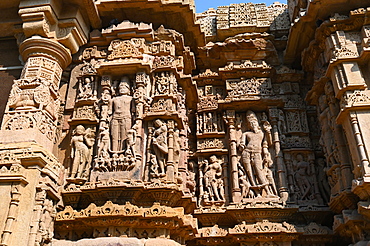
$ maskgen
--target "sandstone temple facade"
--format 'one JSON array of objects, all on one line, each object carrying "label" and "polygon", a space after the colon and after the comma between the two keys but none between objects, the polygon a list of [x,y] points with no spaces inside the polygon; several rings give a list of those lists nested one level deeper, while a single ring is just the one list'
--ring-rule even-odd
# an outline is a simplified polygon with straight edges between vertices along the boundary
[{"label": "sandstone temple facade", "polygon": [[234,4],[196,13],[194,0],[0,0],[0,246],[174,246],[178,245],[265,246],[279,246],[370,245],[370,91],[370,0],[288,0],[288,5],[276,2],[271,5],[247,3]]}]

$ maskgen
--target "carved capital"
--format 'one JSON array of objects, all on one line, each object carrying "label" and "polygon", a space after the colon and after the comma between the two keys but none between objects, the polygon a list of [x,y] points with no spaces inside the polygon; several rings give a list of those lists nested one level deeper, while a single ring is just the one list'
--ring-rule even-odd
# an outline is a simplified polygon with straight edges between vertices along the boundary
[{"label": "carved capital", "polygon": [[[58,41],[70,49],[72,53],[76,53],[80,46],[84,45],[87,41],[89,30],[89,26],[83,16],[79,8],[71,4],[68,5],[69,9],[67,15],[63,11],[63,3],[59,1],[48,0],[36,6],[33,1],[21,1],[20,6],[19,14],[23,21],[23,31],[26,37],[30,37],[34,35],[38,35]],[[93,20],[94,24],[96,27],[96,24]],[[63,20],[61,17],[63,14]]]},{"label": "carved capital", "polygon": [[62,45],[55,41],[37,36],[34,36],[25,40],[20,46],[20,53],[25,61],[31,57],[38,57],[42,56],[46,57],[51,58],[58,62],[62,69],[66,68],[70,64],[71,60],[71,52],[66,48]]}]

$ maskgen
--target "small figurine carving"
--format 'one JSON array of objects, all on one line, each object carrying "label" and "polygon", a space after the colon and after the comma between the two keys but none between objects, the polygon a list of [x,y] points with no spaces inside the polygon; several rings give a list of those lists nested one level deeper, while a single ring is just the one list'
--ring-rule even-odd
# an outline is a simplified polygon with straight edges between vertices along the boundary
[{"label": "small figurine carving", "polygon": [[152,142],[153,150],[155,154],[159,168],[159,176],[165,176],[165,167],[167,159],[168,152],[168,148],[167,137],[168,131],[166,123],[159,119],[156,119],[154,122],[156,129],[154,130]]},{"label": "small figurine carving", "polygon": [[90,77],[85,77],[80,79],[79,87],[79,91],[78,98],[79,99],[85,100],[92,99],[96,98],[96,92],[94,82],[95,84],[94,77],[92,76]]},{"label": "small figurine carving", "polygon": [[88,176],[89,166],[91,159],[91,152],[90,148],[94,145],[94,137],[89,128],[87,131],[83,125],[78,125],[73,132],[71,142],[72,151],[71,152],[72,164],[72,168],[70,178],[85,178]]},{"label": "small figurine carving", "polygon": [[134,158],[136,158],[136,152],[135,148],[137,135],[137,124],[136,124],[131,128],[129,129],[127,133],[126,146],[127,148],[125,152],[127,154],[129,153]]},{"label": "small figurine carving", "polygon": [[222,179],[222,169],[221,160],[220,160],[214,155],[212,155],[209,159],[209,163],[205,159],[204,166],[204,184],[206,189],[207,189],[209,197],[210,197],[211,201],[223,201],[225,200],[224,193],[224,183]]},{"label": "small figurine carving", "polygon": [[238,170],[239,178],[239,182],[241,190],[241,194],[242,198],[254,198],[255,196],[255,194],[251,188],[251,185],[248,178],[246,174],[241,166],[239,166]]},{"label": "small figurine carving", "polygon": [[310,195],[312,194],[312,187],[311,183],[309,179],[310,173],[310,167],[308,162],[304,161],[303,157],[301,154],[297,154],[296,159],[297,161],[296,166],[296,170],[294,176],[295,180],[300,192],[300,200],[306,200],[310,199]]},{"label": "small figurine carving", "polygon": [[186,181],[185,185],[188,190],[189,188],[190,193],[194,195],[195,191],[196,184],[195,179],[194,167],[194,163],[193,161],[189,161],[187,170],[186,171]]},{"label": "small figurine carving", "polygon": [[217,125],[211,112],[210,112],[205,115],[205,121],[204,123],[205,125],[204,130],[205,128],[207,132],[215,132],[217,129]]},{"label": "small figurine carving", "polygon": [[98,158],[102,158],[105,156],[107,156],[109,150],[110,144],[110,135],[108,126],[103,124],[100,129],[100,131],[98,139],[98,149],[97,154]]},{"label": "small figurine carving", "polygon": [[322,197],[325,202],[327,203],[330,201],[330,197],[331,191],[330,193],[330,188],[327,177],[326,173],[325,173],[327,169],[326,164],[323,158],[319,158],[318,160],[317,158],[317,164],[316,175],[318,183],[318,187]]},{"label": "small figurine carving", "polygon": [[47,199],[44,200],[43,211],[40,220],[40,225],[39,223],[41,235],[41,241],[42,245],[47,244],[52,240],[54,233],[54,220],[56,216],[56,211],[51,200]]}]

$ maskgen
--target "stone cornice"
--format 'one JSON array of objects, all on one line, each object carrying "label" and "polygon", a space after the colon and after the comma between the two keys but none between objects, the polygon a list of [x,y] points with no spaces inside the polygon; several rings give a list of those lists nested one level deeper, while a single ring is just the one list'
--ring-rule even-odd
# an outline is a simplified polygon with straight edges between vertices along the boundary
[{"label": "stone cornice", "polygon": [[315,0],[309,2],[306,9],[301,9],[300,17],[294,20],[290,32],[286,52],[285,50],[284,64],[299,64],[301,60],[300,54],[309,44],[314,38],[317,34],[316,30],[319,24],[323,21],[329,16],[333,13],[338,12],[342,13],[346,10],[349,12],[354,9],[358,8],[363,7],[361,1],[353,0],[348,1],[346,0],[335,1],[327,0]]},{"label": "stone cornice", "polygon": [[[111,20],[111,16],[114,16],[120,21],[127,19],[136,23],[140,22],[153,23],[154,26],[158,26],[164,23],[167,23],[166,28],[171,28],[183,34],[185,38],[185,44],[191,47],[193,52],[197,52],[197,47],[205,45],[205,39],[204,34],[200,29],[200,24],[196,24],[194,9],[191,1],[167,1],[163,0],[157,1],[151,1],[145,2],[137,0],[124,1],[108,0],[99,0],[95,2],[103,21],[103,25],[107,26]],[[139,15],[135,13],[140,9],[141,14]]]},{"label": "stone cornice", "polygon": [[94,228],[99,230],[103,227],[107,227],[116,226],[118,232],[123,227],[127,227],[138,230],[145,228],[153,228],[154,225],[157,230],[161,230],[166,229],[168,236],[174,237],[172,236],[182,237],[186,240],[192,239],[197,233],[197,220],[190,215],[184,214],[184,209],[180,207],[174,208],[155,203],[150,207],[139,207],[127,202],[123,205],[114,204],[110,200],[102,206],[97,206],[93,203],[86,208],[79,211],[73,210],[73,208],[68,206],[62,211],[57,214],[56,225],[59,231],[68,231],[82,229],[88,231]]},{"label": "stone cornice", "polygon": [[87,14],[82,12],[78,5],[68,4],[68,10],[67,12],[63,2],[48,0],[41,4],[37,4],[27,1],[21,1],[19,10],[19,14],[23,22],[22,29],[23,27],[23,32],[26,38],[35,35],[37,35],[58,41],[71,50],[71,53],[75,53],[80,49],[78,48],[87,42],[90,30],[89,22],[92,17],[93,21],[92,25],[95,27],[100,27],[99,22],[98,24],[96,9],[94,10],[91,5]]}]

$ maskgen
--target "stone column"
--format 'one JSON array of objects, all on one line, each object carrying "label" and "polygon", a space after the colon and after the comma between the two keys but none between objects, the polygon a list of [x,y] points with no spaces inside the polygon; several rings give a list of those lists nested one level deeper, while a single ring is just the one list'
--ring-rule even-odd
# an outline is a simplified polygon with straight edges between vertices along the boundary
[{"label": "stone column", "polygon": [[[40,226],[37,218],[40,212],[38,208],[39,204],[35,195],[37,187],[41,181],[47,183],[47,187],[56,187],[61,184],[58,177],[63,171],[62,166],[56,158],[51,154],[56,140],[57,123],[60,104],[59,86],[63,71],[72,60],[70,50],[56,41],[37,36],[33,36],[20,43],[19,50],[25,64],[20,78],[14,81],[7,104],[2,125],[0,131],[0,156],[12,155],[12,159],[6,159],[7,163],[1,162],[2,169],[10,167],[6,172],[0,175],[2,180],[0,190],[4,190],[1,195],[7,200],[9,196],[11,201],[4,201],[9,204],[7,220],[1,221],[0,228],[5,228],[1,233],[1,245],[36,245],[40,237]],[[52,199],[55,204],[60,198],[55,190]],[[25,184],[15,186],[16,181]],[[11,192],[3,192],[8,190],[11,185]],[[18,180],[13,180],[16,173]],[[40,172],[44,173],[42,178]],[[14,166],[15,162],[19,166]]]},{"label": "stone column", "polygon": [[173,120],[169,120],[168,123],[168,150],[167,169],[167,180],[173,182],[175,179],[175,174],[174,176],[175,171],[173,155],[174,155],[174,126],[175,128],[174,122]]},{"label": "stone column", "polygon": [[351,112],[350,115],[350,120],[354,136],[355,141],[357,148],[358,153],[360,162],[363,169],[364,174],[365,178],[370,176],[369,161],[368,155],[363,140],[358,121],[357,116],[355,112]]},{"label": "stone column", "polygon": [[230,199],[229,190],[230,189],[229,184],[228,167],[228,160],[227,155],[224,155],[220,158],[222,158],[222,169],[224,185],[224,192],[225,202],[226,204],[230,203]]},{"label": "stone column", "polygon": [[226,114],[226,121],[228,126],[229,136],[229,152],[231,168],[230,173],[231,171],[231,182],[232,198],[232,202],[235,203],[240,203],[241,199],[241,191],[239,183],[238,170],[238,165],[237,167],[238,162],[237,157],[237,141],[236,137],[235,120],[235,111],[231,110],[228,110]]},{"label": "stone column", "polygon": [[19,80],[15,80],[9,97],[3,122],[0,133],[0,142],[4,143],[13,142],[36,142],[45,147],[46,150],[52,151],[55,138],[57,115],[60,106],[59,85],[63,70],[71,61],[71,55],[69,50],[57,42],[37,36],[33,36],[20,44],[20,54],[26,62]]},{"label": "stone column", "polygon": [[279,192],[280,194],[281,200],[285,202],[288,200],[289,196],[289,191],[287,183],[286,170],[284,163],[284,160],[282,151],[280,147],[280,142],[277,124],[278,114],[277,109],[275,108],[269,108],[269,113],[271,121],[272,129],[272,138],[275,150],[276,158],[277,171]]}]

